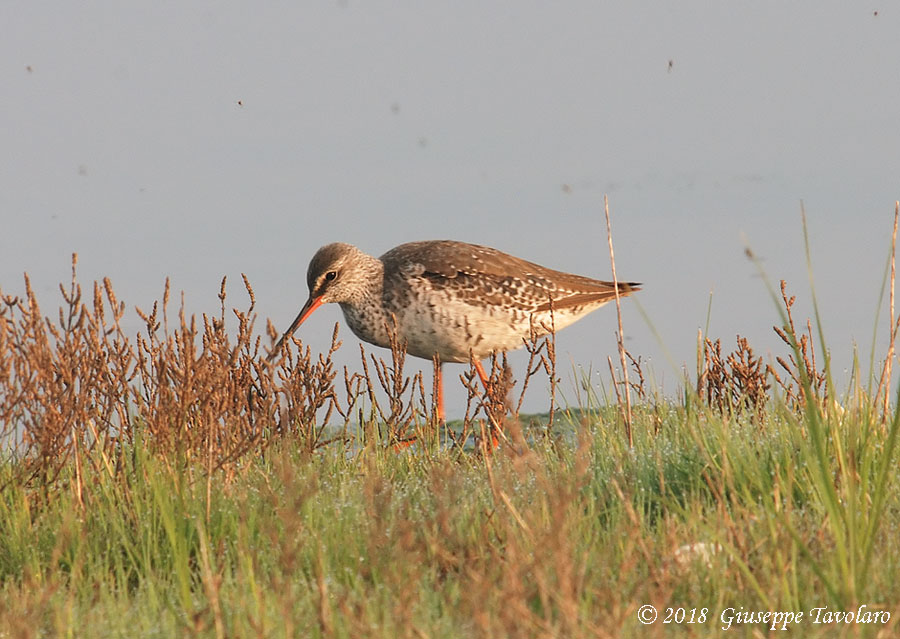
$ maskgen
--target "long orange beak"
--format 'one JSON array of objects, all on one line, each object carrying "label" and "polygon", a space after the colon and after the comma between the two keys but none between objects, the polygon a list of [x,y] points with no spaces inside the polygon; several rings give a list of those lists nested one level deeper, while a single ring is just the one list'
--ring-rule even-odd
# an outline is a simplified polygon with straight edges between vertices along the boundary
[{"label": "long orange beak", "polygon": [[280,338],[271,352],[267,357],[267,361],[271,361],[280,355],[283,342],[290,337],[295,330],[323,303],[322,296],[317,297],[310,297],[306,302],[299,313],[287,330]]}]

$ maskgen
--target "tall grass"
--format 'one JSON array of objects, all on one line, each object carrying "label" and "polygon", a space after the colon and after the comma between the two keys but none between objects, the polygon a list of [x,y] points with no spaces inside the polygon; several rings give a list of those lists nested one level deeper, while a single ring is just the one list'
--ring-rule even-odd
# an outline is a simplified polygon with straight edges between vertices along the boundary
[{"label": "tall grass", "polygon": [[[842,397],[827,376],[828,360],[820,324],[797,329],[785,284],[776,299],[786,355],[768,364],[740,339],[735,352],[723,354],[720,341],[701,336],[697,373],[676,401],[647,387],[640,357],[631,357],[631,442],[624,438],[614,390],[583,385],[581,407],[563,407],[554,418],[522,419],[496,388],[485,395],[472,383],[469,415],[447,440],[436,427],[420,375],[406,376],[400,352],[386,363],[363,352],[362,373],[335,370],[329,353],[315,358],[305,349],[273,369],[262,362],[260,339],[253,337],[252,288],[249,310],[226,314],[224,289],[218,315],[169,323],[166,300],[144,315],[148,329],[134,341],[118,328],[124,309],[108,281],[95,286],[86,304],[74,275],[57,318],[43,316],[28,285],[22,298],[5,296],[0,314],[0,416],[5,455],[0,467],[0,637],[74,636],[345,637],[554,637],[715,636],[722,631],[723,610],[885,610],[891,621],[874,624],[814,624],[808,617],[792,629],[802,636],[893,637],[900,608],[900,510],[897,438],[900,414],[875,388],[893,388],[886,366],[879,381],[860,379]],[[555,373],[552,347],[534,345],[528,376]],[[500,421],[506,436],[494,453],[469,443]],[[729,636],[765,636],[768,624],[745,623],[730,627]],[[637,619],[641,605],[654,605],[660,617],[648,626]],[[669,608],[693,614],[694,622],[663,623]],[[502,362],[495,362],[492,378],[500,383]],[[417,444],[397,448],[414,435]]]}]

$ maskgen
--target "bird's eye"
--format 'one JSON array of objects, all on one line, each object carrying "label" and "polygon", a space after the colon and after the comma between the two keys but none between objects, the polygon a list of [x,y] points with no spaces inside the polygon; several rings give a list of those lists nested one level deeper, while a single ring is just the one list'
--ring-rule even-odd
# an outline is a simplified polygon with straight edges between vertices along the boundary
[{"label": "bird's eye", "polygon": [[332,281],[335,279],[337,275],[336,271],[330,271],[325,274],[325,280],[328,281]]}]

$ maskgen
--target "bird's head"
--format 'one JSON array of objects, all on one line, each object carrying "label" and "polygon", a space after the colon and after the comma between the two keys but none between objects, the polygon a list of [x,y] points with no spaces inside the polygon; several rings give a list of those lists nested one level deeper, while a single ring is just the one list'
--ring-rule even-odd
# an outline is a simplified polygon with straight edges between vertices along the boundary
[{"label": "bird's head", "polygon": [[295,319],[279,340],[269,357],[270,361],[280,352],[282,343],[321,305],[327,303],[351,303],[365,296],[368,289],[374,284],[380,284],[381,274],[379,273],[380,261],[364,253],[354,246],[346,243],[333,243],[321,247],[312,258],[307,271],[308,299]]}]

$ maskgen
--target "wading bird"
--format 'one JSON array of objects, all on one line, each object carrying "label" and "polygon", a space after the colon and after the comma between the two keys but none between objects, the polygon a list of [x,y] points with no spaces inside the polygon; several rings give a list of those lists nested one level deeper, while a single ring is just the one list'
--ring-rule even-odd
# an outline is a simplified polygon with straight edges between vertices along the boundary
[{"label": "wading bird", "polygon": [[[539,336],[564,328],[615,298],[615,283],[552,270],[488,247],[446,240],[415,242],[399,245],[377,259],[344,242],[325,245],[314,254],[307,271],[309,297],[301,310],[268,357],[269,361],[280,355],[284,341],[323,303],[339,303],[351,331],[363,341],[382,347],[390,347],[389,331],[393,330],[408,354],[427,359],[437,358],[438,420],[445,421],[441,365],[446,362],[472,362],[483,384],[489,380],[480,360],[495,354],[519,348],[534,334]],[[620,297],[639,291],[639,282],[617,282]]]}]

